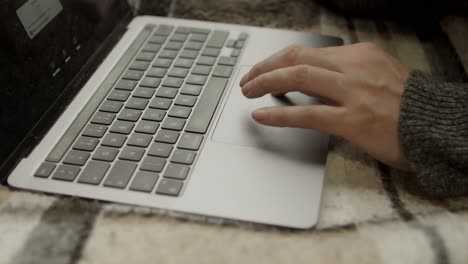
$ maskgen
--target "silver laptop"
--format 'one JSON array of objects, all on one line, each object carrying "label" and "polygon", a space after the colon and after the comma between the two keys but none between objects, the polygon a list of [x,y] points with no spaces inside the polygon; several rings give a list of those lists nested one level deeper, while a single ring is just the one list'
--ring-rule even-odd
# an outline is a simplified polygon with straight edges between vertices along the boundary
[{"label": "silver laptop", "polygon": [[181,212],[296,228],[311,228],[318,220],[328,141],[327,136],[312,130],[267,127],[255,123],[250,115],[253,110],[265,106],[321,103],[316,99],[297,93],[291,93],[279,98],[269,95],[251,101],[242,95],[239,85],[240,78],[258,61],[291,44],[300,44],[318,47],[341,45],[342,41],[337,38],[312,34],[228,24],[148,16],[133,17],[126,1],[9,0],[0,2],[2,35],[6,36],[0,45],[1,105],[0,157],[2,179],[8,178],[8,185],[18,188],[172,210]]}]

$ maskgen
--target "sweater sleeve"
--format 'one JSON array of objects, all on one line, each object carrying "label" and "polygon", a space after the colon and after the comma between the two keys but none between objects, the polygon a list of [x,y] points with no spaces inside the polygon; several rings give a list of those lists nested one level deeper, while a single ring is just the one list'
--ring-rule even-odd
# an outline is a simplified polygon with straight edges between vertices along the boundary
[{"label": "sweater sleeve", "polygon": [[419,191],[431,198],[443,198],[468,194],[468,84],[456,84],[437,81],[419,71],[413,71],[406,83],[401,105],[399,135],[405,153],[410,162],[414,177],[413,181],[417,184]]}]

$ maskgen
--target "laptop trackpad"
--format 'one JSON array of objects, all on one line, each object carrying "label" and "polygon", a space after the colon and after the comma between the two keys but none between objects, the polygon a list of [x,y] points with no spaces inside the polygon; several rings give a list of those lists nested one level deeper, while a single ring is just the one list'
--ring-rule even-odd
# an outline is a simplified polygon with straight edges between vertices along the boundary
[{"label": "laptop trackpad", "polygon": [[292,128],[280,128],[261,125],[251,118],[251,113],[256,109],[267,106],[276,106],[299,105],[316,104],[320,102],[316,99],[297,92],[289,93],[283,97],[275,97],[270,95],[266,95],[257,99],[248,99],[243,96],[239,83],[243,75],[249,71],[252,66],[241,66],[238,72],[236,79],[229,92],[229,97],[225,105],[212,137],[213,142],[232,144],[241,146],[254,147],[277,153],[286,157],[322,163],[325,159],[325,154],[327,150],[328,136],[313,130]]}]

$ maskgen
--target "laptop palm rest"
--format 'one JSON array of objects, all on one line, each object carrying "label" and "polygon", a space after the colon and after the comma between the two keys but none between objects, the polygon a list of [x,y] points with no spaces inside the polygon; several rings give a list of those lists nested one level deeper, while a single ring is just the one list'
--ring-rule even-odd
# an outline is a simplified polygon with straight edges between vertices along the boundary
[{"label": "laptop palm rest", "polygon": [[228,95],[229,97],[222,111],[221,117],[218,121],[215,131],[211,139],[215,143],[230,144],[241,146],[259,148],[282,156],[286,159],[292,159],[309,163],[323,164],[325,162],[328,140],[327,136],[319,132],[307,129],[270,127],[262,125],[257,123],[252,119],[251,114],[254,110],[262,107],[273,106],[303,105],[320,103],[317,99],[297,92],[289,93],[285,96],[281,97],[276,97],[268,95],[255,99],[248,99],[244,97],[239,86],[239,82],[243,75],[249,71],[252,66],[241,66]]}]

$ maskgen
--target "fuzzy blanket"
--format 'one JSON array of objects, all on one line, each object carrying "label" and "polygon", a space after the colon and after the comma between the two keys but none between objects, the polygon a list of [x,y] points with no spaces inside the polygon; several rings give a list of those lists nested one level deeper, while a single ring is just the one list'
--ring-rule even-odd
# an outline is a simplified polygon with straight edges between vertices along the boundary
[{"label": "fuzzy blanket", "polygon": [[[366,154],[341,139],[333,138],[329,150],[322,208],[318,226],[314,229],[301,231],[179,214],[165,211],[13,190],[5,186],[0,186],[0,263],[270,263],[379,263],[468,264],[468,197],[447,200],[429,201],[411,192],[410,175],[404,175],[380,165]],[[309,0],[190,0],[133,2],[139,13],[282,28],[341,36],[347,43],[373,41],[408,65],[451,81],[467,81],[468,61],[468,46],[465,39],[468,34],[468,18],[454,15],[426,21],[412,27],[385,20],[356,18],[334,13]]]}]

